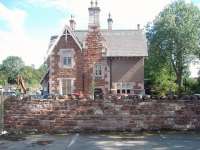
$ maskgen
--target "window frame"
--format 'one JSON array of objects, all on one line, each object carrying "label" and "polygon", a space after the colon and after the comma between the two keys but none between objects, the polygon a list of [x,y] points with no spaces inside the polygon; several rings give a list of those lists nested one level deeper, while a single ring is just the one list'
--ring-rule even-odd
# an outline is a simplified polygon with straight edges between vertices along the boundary
[{"label": "window frame", "polygon": [[100,63],[98,63],[94,65],[94,76],[95,80],[103,79],[104,69],[104,65]]},{"label": "window frame", "polygon": [[[73,93],[74,89],[74,78],[60,78],[60,84],[59,82],[60,86],[60,93],[59,91],[60,95],[71,95]],[[70,87],[68,84],[70,81]],[[66,88],[66,91],[64,91],[64,88]]]},{"label": "window frame", "polygon": [[133,90],[133,83],[131,82],[116,82],[116,93],[119,94],[131,94],[131,90]]},{"label": "window frame", "polygon": [[[74,59],[74,50],[72,49],[60,49],[60,53],[59,51],[60,57],[60,68],[64,68],[68,69],[69,67],[69,69],[73,68],[75,64]],[[68,62],[72,61],[71,62],[71,63]],[[66,60],[66,65],[65,63]]]},{"label": "window frame", "polygon": [[[63,57],[63,66],[71,67],[72,66],[72,57],[66,56]],[[69,62],[71,62],[69,63]],[[70,60],[70,61],[69,60]]]}]

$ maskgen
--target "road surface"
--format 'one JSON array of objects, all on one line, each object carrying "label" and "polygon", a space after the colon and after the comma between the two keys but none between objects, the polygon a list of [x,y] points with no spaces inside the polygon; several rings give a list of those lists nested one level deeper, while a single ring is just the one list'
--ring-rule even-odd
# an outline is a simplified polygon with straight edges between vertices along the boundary
[{"label": "road surface", "polygon": [[114,134],[115,133],[109,134],[74,134],[52,135],[43,134],[39,135],[30,135],[25,138],[25,140],[19,141],[14,141],[0,140],[0,150],[200,150],[200,134],[191,133],[171,133],[149,134],[122,134],[118,133]]}]

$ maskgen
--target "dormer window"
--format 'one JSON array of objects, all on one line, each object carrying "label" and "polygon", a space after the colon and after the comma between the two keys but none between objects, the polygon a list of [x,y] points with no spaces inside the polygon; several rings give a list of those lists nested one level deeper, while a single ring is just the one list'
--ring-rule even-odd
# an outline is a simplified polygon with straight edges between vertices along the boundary
[{"label": "dormer window", "polygon": [[72,65],[72,57],[64,57],[63,60],[63,66],[66,66],[71,67]]},{"label": "dormer window", "polygon": [[74,64],[74,50],[72,49],[60,49],[60,67],[63,68],[73,68]]}]

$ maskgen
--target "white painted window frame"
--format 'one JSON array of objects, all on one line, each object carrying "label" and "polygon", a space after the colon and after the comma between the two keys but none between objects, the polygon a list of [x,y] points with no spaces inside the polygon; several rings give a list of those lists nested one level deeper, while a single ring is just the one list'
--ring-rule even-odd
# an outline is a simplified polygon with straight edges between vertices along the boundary
[{"label": "white painted window frame", "polygon": [[63,79],[64,80],[71,80],[71,94],[74,92],[75,88],[74,84],[75,78],[61,78],[57,79],[59,80],[59,94],[62,95],[63,95],[62,86]]},{"label": "white painted window frame", "polygon": [[[60,58],[59,67],[61,68],[70,69],[74,67],[75,63],[74,56],[75,54],[74,49],[60,49],[59,52]],[[71,57],[71,65],[64,65],[64,58],[67,57]]]},{"label": "white painted window frame", "polygon": [[[97,63],[97,64],[94,64],[93,70],[93,74],[95,79],[104,79],[104,77],[105,65],[101,63]],[[98,64],[99,65],[101,68],[101,75],[96,74]]]},{"label": "white painted window frame", "polygon": [[[131,90],[129,91],[133,90],[134,82],[117,82],[113,84],[116,84],[115,88],[116,86],[116,93],[118,89],[119,91],[120,89],[120,94],[127,94],[127,90]],[[125,93],[122,93],[122,90],[125,90]]]}]

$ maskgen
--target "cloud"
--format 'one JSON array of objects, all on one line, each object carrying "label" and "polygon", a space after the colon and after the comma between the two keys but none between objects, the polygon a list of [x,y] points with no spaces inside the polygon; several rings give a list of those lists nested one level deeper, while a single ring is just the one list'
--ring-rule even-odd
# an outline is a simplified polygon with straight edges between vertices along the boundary
[{"label": "cloud", "polygon": [[19,31],[18,30],[22,31],[22,27],[21,29],[22,25],[23,27],[24,21],[27,15],[26,12],[22,11],[23,10],[17,9],[11,10],[6,7],[1,3],[0,4],[0,18],[8,23],[9,26],[11,30],[15,31]]},{"label": "cloud", "polygon": [[[142,26],[146,25],[147,22],[152,21],[157,14],[168,4],[173,1],[171,0],[157,0],[151,1],[143,0],[137,1],[139,0],[125,0],[121,1],[111,0],[99,0],[99,4],[101,8],[101,24],[103,28],[107,28],[107,22],[106,22],[109,11],[112,15],[114,20],[113,28],[135,28],[138,23],[142,25]],[[78,28],[87,28],[88,18],[88,12],[87,8],[88,8],[90,4],[90,0],[29,0],[30,3],[41,7],[51,7],[61,11],[65,13],[70,13],[74,15],[76,19]],[[70,16],[69,14],[68,17]]]},{"label": "cloud", "polygon": [[[136,28],[137,23],[138,24],[142,24],[140,25],[144,26],[149,22],[153,20],[157,14],[170,3],[174,1],[175,0],[152,0],[154,1],[146,0],[125,0],[121,1],[117,0],[98,0],[102,11],[101,12],[101,25],[104,29],[108,26],[106,21],[108,16],[109,11],[112,14],[114,21],[113,27],[118,29],[121,28]],[[40,7],[51,7],[54,9],[60,10],[62,12],[66,14],[68,13],[68,17],[70,17],[69,13],[73,14],[75,16],[77,23],[77,27],[83,29],[83,28],[87,28],[88,18],[88,13],[87,8],[89,7],[90,3],[91,0],[28,0],[29,2],[30,3],[36,5]],[[192,0],[184,0],[188,3],[192,2]]]},{"label": "cloud", "polygon": [[[44,58],[40,58],[43,57],[45,53],[40,53],[47,47],[47,43],[46,43],[32,39],[29,37],[28,33],[26,33],[24,25],[26,18],[28,14],[23,10],[17,9],[13,9],[13,10],[8,8],[1,3],[0,4],[0,20],[2,20],[8,25],[9,29],[9,31],[5,31],[0,29],[0,37],[1,41],[0,48],[0,54],[1,52],[0,59],[1,61],[7,57],[8,56],[13,55],[22,57],[22,58],[26,63],[27,64],[32,64],[37,63],[37,66],[42,63],[43,59]],[[40,51],[39,55],[36,51]]]},{"label": "cloud", "polygon": [[[28,64],[36,64],[37,67],[41,64],[46,53],[46,50],[48,46],[48,39],[43,39],[39,40],[31,37],[27,31],[32,29],[25,30],[24,24],[28,16],[27,12],[21,9],[10,9],[5,6],[0,2],[0,21],[2,20],[7,23],[10,31],[5,31],[0,29],[0,37],[1,41],[0,48],[1,55],[0,56],[0,60],[4,59],[10,55],[17,55],[22,57],[24,61]],[[113,28],[116,29],[132,29],[136,28],[137,24],[141,24],[141,26],[145,26],[149,22],[153,20],[158,13],[170,3],[175,0],[152,0],[154,1],[146,0],[122,0],[124,1],[116,0],[99,0],[99,5],[101,9],[101,20],[100,20],[102,28],[107,28],[107,16],[110,11],[114,21]],[[46,8],[52,8],[52,12],[55,11],[59,11],[64,14],[64,18],[58,22],[59,26],[53,27],[55,32],[60,31],[69,18],[71,14],[73,14],[77,23],[77,29],[87,29],[88,25],[88,9],[91,0],[25,0],[25,3],[36,6],[36,12],[38,7],[45,9]],[[191,0],[186,0],[187,2],[191,2]]]}]

